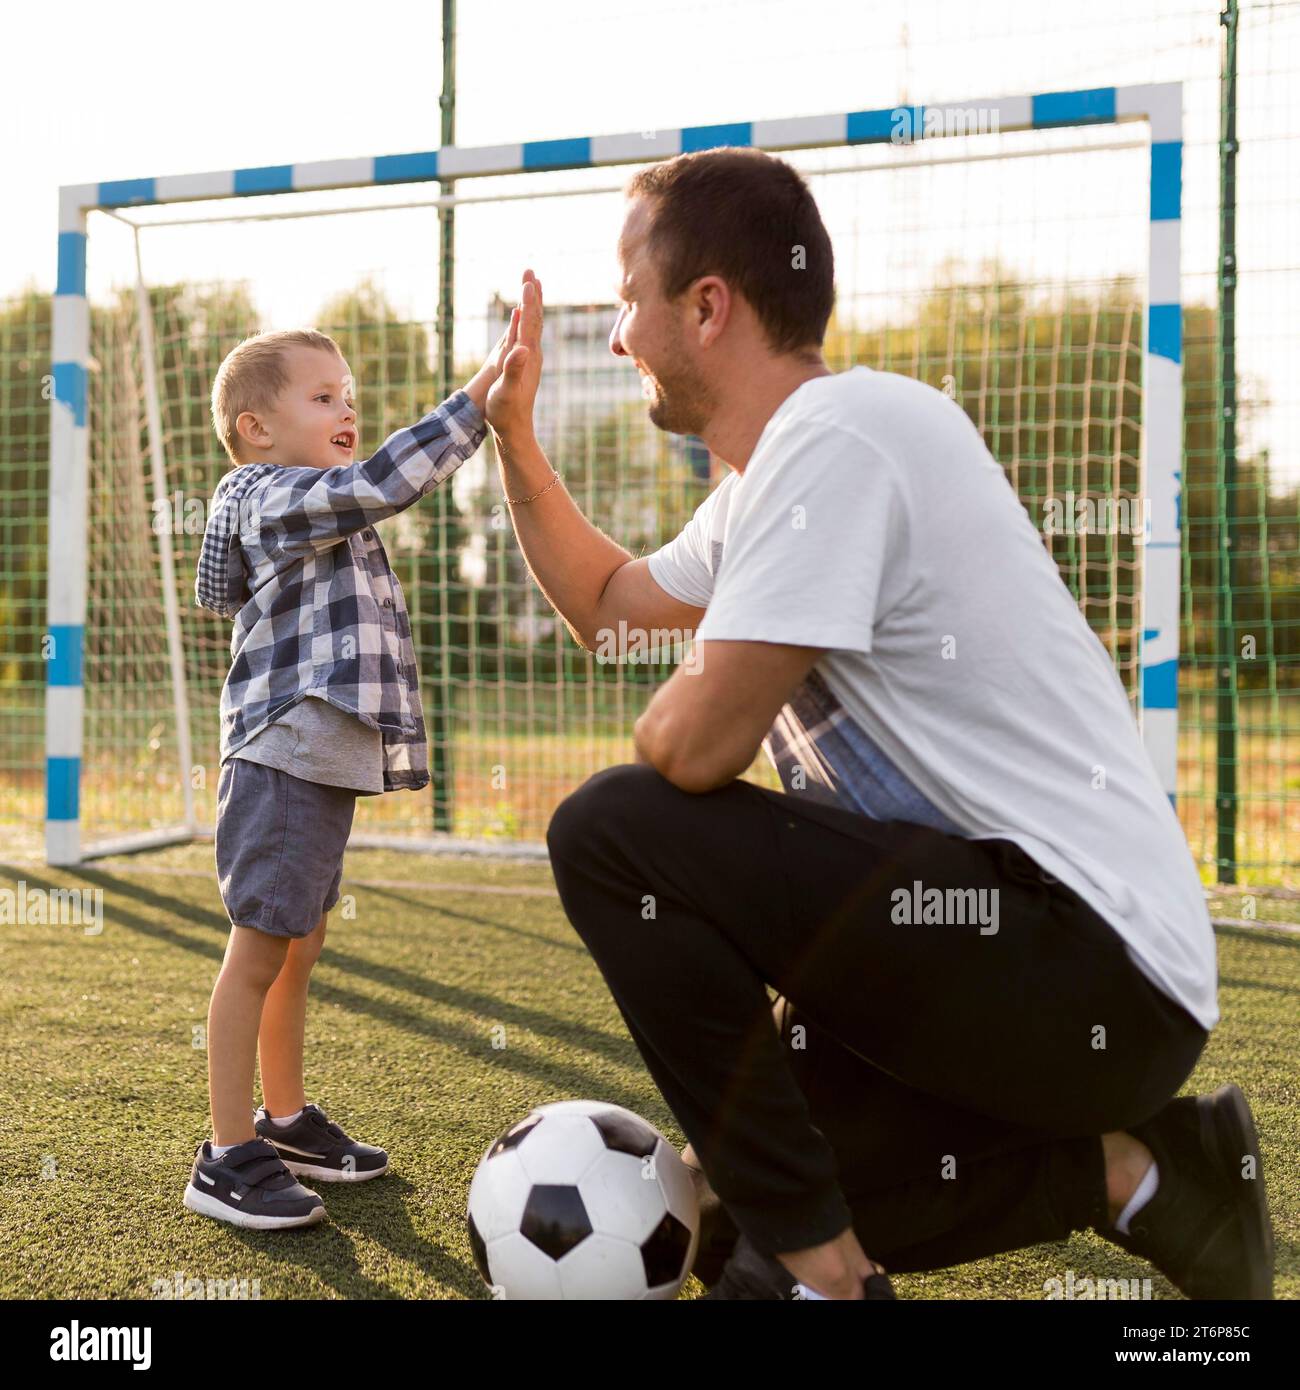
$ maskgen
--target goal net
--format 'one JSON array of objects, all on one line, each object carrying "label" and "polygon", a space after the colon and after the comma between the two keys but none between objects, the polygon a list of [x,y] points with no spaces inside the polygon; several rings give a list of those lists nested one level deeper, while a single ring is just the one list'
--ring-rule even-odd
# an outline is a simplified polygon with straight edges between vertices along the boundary
[{"label": "goal net", "polygon": [[[157,185],[86,216],[85,547],[75,545],[76,472],[71,473],[72,541],[62,548],[51,504],[51,632],[75,628],[56,612],[55,556],[85,572],[80,705],[50,692],[51,721],[82,720],[75,770],[53,766],[75,744],[51,739],[51,860],[198,833],[213,825],[218,775],[217,702],[229,662],[230,624],[194,606],[193,583],[208,501],[227,464],[207,413],[212,378],[225,352],[249,332],[312,324],[338,339],[357,382],[362,457],[471,376],[506,322],[526,265],[546,283],[545,370],[536,416],[541,441],[584,514],[636,556],[673,537],[723,471],[700,441],[661,434],[649,424],[635,368],[610,353],[623,181],[677,132],[644,132],[617,165],[461,176],[448,198],[412,164],[410,183],[334,178],[348,187],[245,191],[232,198],[162,198]],[[1007,104],[971,105],[966,126],[926,129],[920,108],[905,110],[905,138],[812,143],[746,127],[751,142],[777,148],[807,175],[836,250],[837,303],[825,349],[835,371],[858,363],[915,376],[950,394],[968,413],[1015,487],[1145,722],[1159,706],[1147,742],[1172,793],[1172,699],[1157,670],[1177,645],[1177,533],[1173,533],[1173,614],[1152,622],[1155,550],[1172,539],[1147,475],[1150,459],[1179,445],[1153,439],[1150,276],[1156,196],[1152,132],[1141,122],[1105,121],[1076,101],[1078,118],[1008,130]],[[358,800],[356,842],[538,847],[553,807],[591,772],[631,757],[631,725],[672,664],[604,661],[576,646],[527,575],[502,502],[491,438],[449,483],[379,529],[409,606],[431,752],[430,789]],[[440,208],[454,208],[454,246],[441,241]]]}]

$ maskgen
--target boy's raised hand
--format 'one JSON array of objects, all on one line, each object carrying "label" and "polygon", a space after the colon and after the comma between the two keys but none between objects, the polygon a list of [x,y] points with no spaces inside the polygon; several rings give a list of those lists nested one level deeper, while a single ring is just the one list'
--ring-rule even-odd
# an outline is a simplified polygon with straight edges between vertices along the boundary
[{"label": "boy's raised hand", "polygon": [[531,437],[533,429],[533,409],[540,378],[542,362],[541,348],[543,315],[542,285],[530,268],[524,272],[520,303],[512,312],[510,326],[493,356],[500,370],[487,391],[484,415],[496,434],[506,440]]}]

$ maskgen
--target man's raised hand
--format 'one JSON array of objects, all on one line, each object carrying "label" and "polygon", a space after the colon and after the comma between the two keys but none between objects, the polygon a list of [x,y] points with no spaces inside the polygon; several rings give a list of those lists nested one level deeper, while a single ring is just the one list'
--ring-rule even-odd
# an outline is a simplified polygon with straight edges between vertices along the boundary
[{"label": "man's raised hand", "polygon": [[533,409],[540,378],[542,362],[541,346],[543,315],[542,284],[530,269],[524,272],[520,303],[512,312],[510,327],[499,346],[500,372],[488,391],[484,413],[494,432],[504,440],[530,438],[533,430]]}]

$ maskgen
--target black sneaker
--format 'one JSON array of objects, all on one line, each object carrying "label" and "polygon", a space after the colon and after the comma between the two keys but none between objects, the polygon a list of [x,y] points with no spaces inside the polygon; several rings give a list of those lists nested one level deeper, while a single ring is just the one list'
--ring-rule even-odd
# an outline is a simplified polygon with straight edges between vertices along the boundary
[{"label": "black sneaker", "polygon": [[[742,1234],[737,1241],[733,1253],[724,1266],[721,1276],[701,1301],[805,1301],[797,1290],[798,1281],[780,1261],[761,1252]],[[866,1300],[896,1300],[888,1275],[876,1273],[864,1280],[864,1296]]]},{"label": "black sneaker", "polygon": [[210,1141],[205,1140],[198,1150],[183,1204],[190,1210],[248,1229],[267,1230],[305,1226],[319,1222],[327,1215],[320,1196],[298,1183],[271,1146],[259,1137],[237,1145],[218,1158],[213,1155]]},{"label": "black sneaker", "polygon": [[[1155,1117],[1128,1131],[1150,1148],[1159,1168],[1157,1193],[1132,1217],[1128,1236],[1113,1226],[1096,1228],[1106,1238],[1155,1265],[1188,1299],[1265,1300],[1273,1299],[1274,1246],[1258,1138],[1247,1101],[1237,1085],[1225,1085],[1211,1095],[1178,1098],[1168,1103]],[[1254,1178],[1242,1175],[1246,1157],[1253,1158]]]},{"label": "black sneaker", "polygon": [[259,1107],[254,1116],[254,1126],[257,1133],[273,1144],[281,1159],[293,1174],[325,1181],[363,1181],[380,1176],[388,1170],[388,1156],[382,1149],[354,1141],[315,1104],[307,1104],[298,1119],[291,1125],[279,1126],[272,1123],[264,1106]]}]

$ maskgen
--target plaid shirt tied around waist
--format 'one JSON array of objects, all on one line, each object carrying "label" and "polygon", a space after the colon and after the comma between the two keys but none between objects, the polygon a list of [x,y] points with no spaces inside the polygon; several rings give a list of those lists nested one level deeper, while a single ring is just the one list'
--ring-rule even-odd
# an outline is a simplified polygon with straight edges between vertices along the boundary
[{"label": "plaid shirt tied around waist", "polygon": [[266,464],[238,466],[221,479],[211,502],[197,570],[196,603],[234,621],[230,667],[220,700],[220,758],[223,763],[263,728],[310,694],[321,697],[382,733],[385,791],[429,785],[428,750],[409,618],[402,591],[373,524],[406,509],[452,475],[478,448],[487,432],[482,413],[462,390],[413,425],[391,435],[370,459],[327,469]]}]

